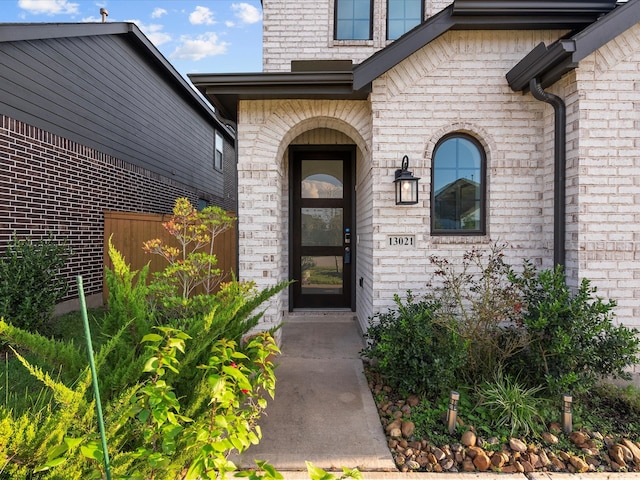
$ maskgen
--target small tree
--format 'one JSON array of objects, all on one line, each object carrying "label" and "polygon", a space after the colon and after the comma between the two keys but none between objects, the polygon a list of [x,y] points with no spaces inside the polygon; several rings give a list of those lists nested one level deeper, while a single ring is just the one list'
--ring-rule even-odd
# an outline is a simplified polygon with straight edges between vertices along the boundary
[{"label": "small tree", "polygon": [[159,254],[170,264],[163,271],[156,275],[156,279],[167,286],[175,289],[178,296],[185,300],[192,296],[196,287],[202,285],[205,294],[212,294],[223,278],[220,269],[216,268],[217,258],[214,252],[215,237],[232,227],[236,218],[227,214],[223,209],[214,206],[208,207],[199,212],[191,204],[187,198],[178,198],[173,209],[173,218],[163,224],[164,228],[177,239],[180,247],[173,247],[165,244],[159,239],[155,239],[144,242],[143,248],[146,253]]}]

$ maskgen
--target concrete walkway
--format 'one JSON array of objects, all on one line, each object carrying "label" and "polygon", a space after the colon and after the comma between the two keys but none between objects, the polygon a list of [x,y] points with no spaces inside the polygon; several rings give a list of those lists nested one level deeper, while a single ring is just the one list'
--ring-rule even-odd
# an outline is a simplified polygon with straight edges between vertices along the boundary
[{"label": "concrete walkway", "polygon": [[396,471],[373,400],[365,378],[359,352],[364,346],[362,336],[353,314],[338,314],[318,316],[296,315],[289,317],[282,328],[282,354],[276,359],[276,398],[270,401],[260,423],[263,435],[260,444],[249,448],[236,462],[242,468],[252,468],[255,459],[267,461],[281,471],[306,471],[306,460],[325,470],[341,470],[341,467],[358,468],[363,471]]},{"label": "concrete walkway", "polygon": [[305,461],[309,461],[337,477],[342,476],[342,467],[357,468],[362,472],[364,480],[640,480],[640,473],[591,473],[579,474],[535,472],[526,474],[472,473],[401,473],[396,468],[387,445],[374,402],[363,373],[363,366],[358,353],[363,347],[363,339],[353,315],[341,314],[314,316],[296,315],[288,319],[283,327],[282,354],[277,360],[276,398],[270,402],[260,422],[263,434],[260,444],[249,448],[241,457],[231,459],[241,468],[253,468],[255,459],[268,461],[282,474],[285,480],[309,480]]}]

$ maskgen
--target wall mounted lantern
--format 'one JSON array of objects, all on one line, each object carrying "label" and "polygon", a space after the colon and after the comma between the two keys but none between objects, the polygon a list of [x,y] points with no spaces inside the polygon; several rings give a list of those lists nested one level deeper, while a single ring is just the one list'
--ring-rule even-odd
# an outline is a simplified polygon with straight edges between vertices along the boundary
[{"label": "wall mounted lantern", "polygon": [[420,178],[414,177],[411,171],[408,171],[408,166],[409,160],[407,155],[403,157],[401,169],[395,170],[395,178],[394,182],[395,186],[395,191],[396,205],[409,205],[418,203],[418,182]]}]

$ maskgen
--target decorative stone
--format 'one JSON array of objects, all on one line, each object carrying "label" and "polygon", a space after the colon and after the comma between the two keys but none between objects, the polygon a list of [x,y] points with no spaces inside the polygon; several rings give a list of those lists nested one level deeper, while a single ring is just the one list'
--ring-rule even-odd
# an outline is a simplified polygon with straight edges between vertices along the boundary
[{"label": "decorative stone", "polygon": [[409,421],[403,421],[401,425],[401,432],[403,437],[408,438],[412,437],[414,433],[415,429],[415,425],[413,422]]},{"label": "decorative stone", "polygon": [[525,473],[530,473],[534,471],[534,468],[530,461],[526,460],[521,460],[521,464]]},{"label": "decorative stone", "polygon": [[401,419],[395,419],[395,420],[388,424],[385,428],[386,433],[390,435],[391,430],[396,429],[400,429],[402,423]]},{"label": "decorative stone", "polygon": [[484,451],[480,451],[473,460],[474,465],[479,471],[483,472],[487,471],[491,463],[490,459]]},{"label": "decorative stone", "polygon": [[624,459],[624,452],[621,445],[615,443],[609,450],[609,454],[613,462],[617,464],[622,468],[626,468],[626,463]]},{"label": "decorative stone", "polygon": [[598,458],[591,456],[587,456],[585,459],[586,463],[593,467],[598,468],[602,463]]},{"label": "decorative stone", "polygon": [[586,434],[580,431],[572,431],[569,436],[569,440],[574,444],[578,446],[580,446],[584,445],[589,438]]},{"label": "decorative stone", "polygon": [[420,469],[420,467],[419,463],[413,460],[409,460],[404,464],[411,470],[416,470]]},{"label": "decorative stone", "polygon": [[632,462],[633,460],[633,455],[630,449],[623,444],[621,444],[623,443],[619,444],[620,448],[623,453],[623,457],[626,463]]},{"label": "decorative stone", "polygon": [[552,463],[551,463],[554,468],[555,471],[564,471],[566,468],[565,464],[557,457],[554,457],[550,459]]},{"label": "decorative stone", "polygon": [[522,453],[527,451],[527,446],[522,440],[515,438],[510,438],[509,441],[509,445],[512,450],[518,452]]},{"label": "decorative stone", "polygon": [[632,455],[634,463],[639,464],[640,464],[640,448],[634,443],[627,439],[622,439],[621,444],[628,448]]},{"label": "decorative stone", "polygon": [[567,453],[563,451],[559,451],[558,454],[558,455],[564,462],[568,462],[570,458],[570,455]]},{"label": "decorative stone", "polygon": [[407,401],[406,401],[409,406],[413,407],[417,406],[420,402],[420,398],[416,395],[410,395],[407,399]]},{"label": "decorative stone", "polygon": [[577,473],[584,473],[588,471],[589,469],[589,465],[583,460],[581,458],[574,455],[570,457],[571,466],[572,464],[576,470]]},{"label": "decorative stone", "polygon": [[416,460],[422,468],[426,467],[426,465],[430,463],[429,457],[427,453],[423,452],[421,452],[416,458]]},{"label": "decorative stone", "polygon": [[498,468],[502,468],[509,460],[509,456],[504,452],[496,452],[491,458],[491,462],[494,467]]},{"label": "decorative stone", "polygon": [[466,446],[475,446],[477,438],[474,432],[470,430],[468,430],[462,434],[461,443]]},{"label": "decorative stone", "polygon": [[501,473],[510,474],[517,473],[518,471],[515,465],[505,465],[505,466],[501,468]]},{"label": "decorative stone", "polygon": [[467,457],[468,458],[465,458],[462,465],[463,469],[463,471],[467,472],[471,472],[475,471],[475,466],[471,458]]},{"label": "decorative stone", "polygon": [[445,458],[440,464],[443,470],[445,471],[449,471],[454,465],[454,460],[451,458]]},{"label": "decorative stone", "polygon": [[543,432],[542,434],[542,438],[544,442],[551,445],[555,445],[558,444],[559,440],[557,436],[550,432]]},{"label": "decorative stone", "polygon": [[435,447],[432,448],[432,453],[434,456],[436,460],[436,462],[439,462],[446,458],[446,454],[439,448]]},{"label": "decorative stone", "polygon": [[402,436],[402,432],[400,428],[395,427],[389,431],[388,430],[388,435],[393,438],[398,438]]},{"label": "decorative stone", "polygon": [[479,447],[473,446],[471,446],[467,448],[466,453],[469,458],[473,459],[483,450]]},{"label": "decorative stone", "polygon": [[539,455],[538,461],[536,465],[535,464],[536,468],[543,468],[549,466],[551,463],[551,461],[544,450],[540,450]]},{"label": "decorative stone", "polygon": [[529,453],[528,456],[528,463],[535,469],[537,464],[539,463],[539,455],[538,455],[534,453]]}]

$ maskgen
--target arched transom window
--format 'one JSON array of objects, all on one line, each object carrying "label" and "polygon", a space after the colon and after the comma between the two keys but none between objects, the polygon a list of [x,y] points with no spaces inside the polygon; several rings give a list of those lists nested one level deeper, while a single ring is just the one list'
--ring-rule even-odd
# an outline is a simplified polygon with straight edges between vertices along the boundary
[{"label": "arched transom window", "polygon": [[454,133],[444,137],[439,141],[434,150],[432,168],[431,197],[431,233],[436,235],[440,234],[453,235],[480,235],[485,233],[486,215],[485,200],[486,178],[486,158],[484,150],[478,141],[469,135],[458,133]]}]

